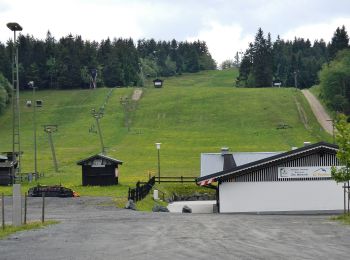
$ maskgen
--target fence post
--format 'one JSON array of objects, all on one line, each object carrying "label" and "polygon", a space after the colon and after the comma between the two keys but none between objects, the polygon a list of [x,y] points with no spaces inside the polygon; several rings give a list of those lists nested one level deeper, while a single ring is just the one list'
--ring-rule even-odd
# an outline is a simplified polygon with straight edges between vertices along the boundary
[{"label": "fence post", "polygon": [[28,224],[27,223],[27,192],[25,192],[24,199],[24,225]]},{"label": "fence post", "polygon": [[45,219],[45,192],[42,192],[42,213],[41,222],[44,223]]},{"label": "fence post", "polygon": [[2,208],[2,228],[4,231],[5,227],[5,213],[4,204],[5,206],[4,198],[4,194],[3,192],[1,196]]}]

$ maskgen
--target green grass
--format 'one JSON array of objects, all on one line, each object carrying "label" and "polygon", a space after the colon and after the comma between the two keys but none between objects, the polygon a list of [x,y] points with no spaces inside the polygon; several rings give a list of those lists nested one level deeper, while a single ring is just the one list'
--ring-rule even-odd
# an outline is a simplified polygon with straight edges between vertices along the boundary
[{"label": "green grass", "polygon": [[153,194],[150,194],[147,196],[142,200],[137,202],[136,205],[137,210],[142,211],[146,211],[151,212],[154,206],[157,205],[163,206],[167,206],[167,203],[163,201],[155,201],[153,198]]},{"label": "green grass", "polygon": [[234,87],[235,81],[238,75],[238,69],[227,69],[225,70],[215,70],[203,71],[196,73],[185,73],[181,75],[176,76],[167,78],[164,81],[164,87],[170,86],[183,87]]},{"label": "green grass", "polygon": [[[38,181],[42,184],[62,184],[73,189],[83,196],[111,196],[116,198],[125,197],[129,186],[134,187],[136,181],[148,179],[149,174],[154,175],[157,171],[157,153],[154,142],[162,142],[160,153],[161,176],[198,176],[200,169],[200,152],[218,152],[222,146],[229,146],[232,151],[278,151],[289,150],[294,146],[301,146],[304,141],[330,141],[331,137],[321,129],[301,92],[294,89],[282,88],[246,89],[232,87],[232,83],[237,74],[237,70],[209,71],[167,78],[162,89],[147,87],[132,116],[131,130],[129,133],[123,123],[124,114],[120,104],[120,97],[131,94],[133,89],[129,88],[115,89],[106,107],[105,114],[101,121],[101,126],[108,155],[124,161],[120,169],[120,185],[108,187],[81,187],[81,167],[75,165],[77,161],[100,152],[99,136],[88,131],[94,120],[90,113],[92,108],[98,108],[103,105],[104,100],[110,89],[53,91],[39,91],[36,98],[44,101],[44,107],[38,110],[38,170],[45,173],[45,177]],[[26,100],[31,98],[31,92],[21,92],[21,139],[23,154],[23,172],[33,171],[33,153],[32,110],[24,106]],[[9,108],[6,113],[0,117],[0,151],[12,150],[11,112]],[[59,167],[59,173],[54,172],[47,136],[41,127],[45,124],[58,124],[58,132],[53,135]],[[299,103],[307,119],[306,126],[302,121],[295,101]],[[275,129],[280,123],[287,124],[292,128],[281,130]],[[11,195],[11,187],[0,187],[0,192]],[[25,192],[36,183],[22,185]],[[177,190],[184,190],[181,185],[172,186]],[[198,188],[193,184],[193,191]]]},{"label": "green grass", "polygon": [[28,223],[25,225],[15,227],[15,226],[10,225],[6,225],[4,231],[1,227],[0,232],[0,239],[3,239],[12,234],[17,232],[43,228],[47,226],[59,223],[58,221],[50,220],[47,221],[43,223],[41,222],[32,222]]},{"label": "green grass", "polygon": [[349,225],[350,225],[350,215],[344,214],[342,215],[341,215],[334,217],[330,218],[333,220],[339,221],[344,224]]}]

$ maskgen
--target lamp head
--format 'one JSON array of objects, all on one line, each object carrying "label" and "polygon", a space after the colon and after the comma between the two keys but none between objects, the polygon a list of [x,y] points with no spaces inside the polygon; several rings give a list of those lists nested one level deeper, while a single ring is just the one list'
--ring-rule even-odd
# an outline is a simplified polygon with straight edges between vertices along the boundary
[{"label": "lamp head", "polygon": [[7,27],[12,31],[22,31],[23,28],[17,23],[15,22],[11,22],[13,23],[7,23]]}]

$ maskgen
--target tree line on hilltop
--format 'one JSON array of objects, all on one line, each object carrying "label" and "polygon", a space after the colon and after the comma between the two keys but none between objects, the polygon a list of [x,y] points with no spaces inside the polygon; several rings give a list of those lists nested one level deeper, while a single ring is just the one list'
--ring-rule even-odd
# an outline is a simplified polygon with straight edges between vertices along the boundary
[{"label": "tree line on hilltop", "polygon": [[295,86],[301,89],[310,87],[319,83],[318,78],[318,73],[324,64],[329,62],[334,59],[338,51],[348,47],[349,39],[345,27],[337,28],[330,43],[327,44],[323,39],[317,40],[312,44],[309,39],[295,38],[293,41],[281,39],[278,35],[276,42],[272,42],[270,33],[265,37],[262,28],[258,29],[254,42],[249,44],[249,48],[245,52],[240,64],[239,75],[237,82],[239,86],[246,87],[267,87],[271,86],[273,82],[279,81],[284,86]]},{"label": "tree line on hilltop", "polygon": [[343,112],[350,113],[350,75],[349,38],[345,26],[337,28],[331,40],[328,44],[323,40],[315,40],[312,44],[309,39],[296,38],[292,41],[288,40],[286,41],[278,37],[276,41],[272,43],[270,33],[265,37],[262,28],[258,29],[254,42],[249,44],[249,46],[240,62],[239,72],[239,76],[236,81],[237,87],[269,87],[276,83],[286,87],[295,87],[300,89],[313,87],[312,86],[320,84],[321,88],[321,98],[323,98],[331,109]]},{"label": "tree line on hilltop", "polygon": [[[195,72],[216,68],[216,64],[208,50],[206,43],[202,41],[186,42],[173,40],[171,41],[139,40],[136,45],[132,39],[107,39],[100,42],[83,40],[81,36],[68,35],[57,40],[48,32],[45,40],[40,40],[28,35],[19,35],[18,39],[19,61],[19,76],[20,88],[26,88],[29,81],[34,81],[36,86],[40,89],[57,89],[88,88],[90,84],[90,74],[92,69],[97,69],[97,85],[110,87],[121,86],[142,86],[147,77],[153,78],[164,76],[171,76],[187,72]],[[0,43],[0,72],[4,77],[0,76],[0,113],[8,98],[8,92],[4,86],[8,84],[7,80],[12,81],[12,51],[13,43],[10,39],[6,44]]]}]

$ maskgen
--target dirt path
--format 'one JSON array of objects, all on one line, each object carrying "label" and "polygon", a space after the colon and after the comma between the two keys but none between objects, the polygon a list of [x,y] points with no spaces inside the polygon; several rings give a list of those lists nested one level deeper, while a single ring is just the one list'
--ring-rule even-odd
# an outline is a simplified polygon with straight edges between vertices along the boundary
[{"label": "dirt path", "polygon": [[302,92],[306,98],[309,103],[312,110],[315,116],[320,124],[326,132],[332,135],[333,133],[333,128],[332,121],[326,121],[331,119],[331,118],[325,110],[322,105],[317,99],[309,90],[305,89]]},{"label": "dirt path", "polygon": [[135,89],[133,93],[132,98],[133,101],[137,101],[141,98],[142,94],[142,90],[140,89]]}]

